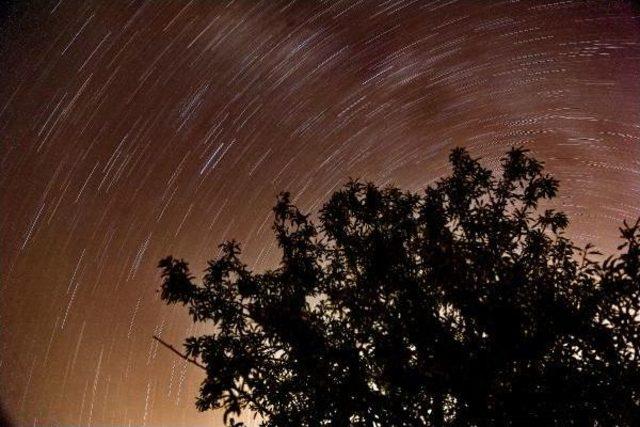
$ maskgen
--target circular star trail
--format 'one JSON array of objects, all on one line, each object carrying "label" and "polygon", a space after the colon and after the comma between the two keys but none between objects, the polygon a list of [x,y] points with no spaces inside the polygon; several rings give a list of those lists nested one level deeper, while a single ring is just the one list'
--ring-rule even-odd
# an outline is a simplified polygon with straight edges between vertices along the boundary
[{"label": "circular star trail", "polygon": [[202,2],[60,2],[9,5],[0,24],[0,399],[6,412],[17,424],[216,425],[220,414],[198,414],[193,404],[203,373],[151,340],[154,334],[178,346],[186,335],[199,333],[180,307],[165,307],[159,300],[157,261],[168,254],[188,259],[198,275],[224,238],[241,240],[246,262],[258,271],[273,266],[277,256],[270,227],[272,205],[279,190],[289,190],[302,210],[315,212],[332,192],[351,177],[418,191],[448,172],[448,150],[463,145],[493,169],[509,146],[527,146],[562,183],[553,207],[566,211],[572,222],[568,233],[581,244],[592,241],[605,252],[614,250],[621,220],[640,216],[640,30],[638,9],[626,2],[550,1],[476,1]]}]

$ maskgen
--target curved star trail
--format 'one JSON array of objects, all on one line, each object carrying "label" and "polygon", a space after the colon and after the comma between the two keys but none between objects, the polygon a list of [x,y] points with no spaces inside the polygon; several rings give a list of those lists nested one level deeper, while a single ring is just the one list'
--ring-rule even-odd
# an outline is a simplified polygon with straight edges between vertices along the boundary
[{"label": "curved star trail", "polygon": [[170,253],[191,261],[196,275],[217,252],[217,244],[227,237],[242,241],[246,262],[259,270],[272,266],[277,255],[270,232],[271,208],[279,190],[290,190],[303,210],[313,211],[350,176],[418,191],[446,172],[448,150],[462,144],[492,168],[510,145],[525,145],[561,180],[561,194],[553,206],[567,211],[573,223],[568,233],[582,244],[591,241],[607,252],[615,247],[620,222],[640,215],[640,16],[631,3],[574,1],[500,2],[447,1],[323,2],[78,2],[66,1],[8,6],[0,32],[0,237],[0,400],[12,419],[19,424],[216,425],[219,415],[197,413],[193,405],[202,373],[150,339],[155,333],[177,346],[187,334],[198,333],[181,308],[168,307],[159,302],[157,260]]}]

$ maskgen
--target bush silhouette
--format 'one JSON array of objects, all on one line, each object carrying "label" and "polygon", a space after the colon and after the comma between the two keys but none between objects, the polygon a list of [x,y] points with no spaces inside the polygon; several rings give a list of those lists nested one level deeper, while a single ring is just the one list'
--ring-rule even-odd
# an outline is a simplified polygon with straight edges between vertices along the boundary
[{"label": "bush silhouette", "polygon": [[194,322],[209,322],[216,326],[213,334],[186,339],[186,354],[207,371],[196,406],[201,410],[224,408],[224,423],[242,425],[232,418],[244,411],[256,413],[263,426],[374,425],[640,425],[640,225],[624,225],[619,255],[595,262],[592,246],[580,249],[562,234],[568,223],[565,214],[548,209],[540,212],[539,202],[556,196],[559,182],[543,172],[543,165],[522,148],[511,149],[501,161],[502,172],[494,174],[461,148],[451,151],[452,175],[436,182],[423,195],[352,181],[333,195],[320,211],[318,226],[292,204],[288,193],[281,193],[274,209],[273,229],[283,256],[277,269],[255,274],[239,259],[240,247],[234,240],[221,244],[222,256],[208,264],[202,285],[195,285],[186,262],[169,257],[161,260],[163,301],[187,305]]}]

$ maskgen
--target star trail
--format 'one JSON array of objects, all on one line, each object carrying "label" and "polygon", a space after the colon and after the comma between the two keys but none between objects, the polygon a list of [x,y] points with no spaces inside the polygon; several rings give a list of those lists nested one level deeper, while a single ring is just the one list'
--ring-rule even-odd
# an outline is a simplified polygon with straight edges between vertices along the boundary
[{"label": "star trail", "polygon": [[153,341],[154,334],[178,347],[186,335],[202,333],[180,308],[165,306],[159,299],[158,259],[170,254],[189,260],[196,275],[218,254],[217,244],[233,237],[241,242],[245,261],[257,271],[273,266],[277,255],[270,222],[277,193],[287,189],[304,212],[315,212],[332,192],[351,177],[418,191],[448,172],[448,150],[462,145],[493,168],[511,145],[527,146],[560,181],[560,196],[551,203],[569,215],[571,237],[581,244],[592,242],[604,252],[615,249],[621,221],[640,216],[640,11],[630,2],[570,1],[361,1],[101,2],[59,1],[10,4],[0,25],[0,403],[17,425],[218,425],[219,414],[198,413],[193,404],[203,372]]}]

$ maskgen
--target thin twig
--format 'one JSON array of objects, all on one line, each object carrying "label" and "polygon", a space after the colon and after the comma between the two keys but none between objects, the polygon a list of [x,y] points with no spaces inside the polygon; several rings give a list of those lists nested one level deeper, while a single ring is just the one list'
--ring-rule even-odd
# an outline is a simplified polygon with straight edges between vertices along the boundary
[{"label": "thin twig", "polygon": [[153,338],[159,342],[164,346],[185,360],[193,364],[203,370],[206,370],[206,367],[195,360],[194,359],[190,359],[187,355],[180,353],[176,348],[162,340],[162,339],[155,335],[153,335]]},{"label": "thin twig", "polygon": [[[181,353],[174,347],[155,335],[151,336],[164,346],[185,360],[204,370],[206,370],[205,366],[204,366],[195,360],[190,358],[186,355]],[[244,398],[249,402],[253,404],[260,412],[265,413],[273,417],[274,413],[254,399],[249,393],[236,387],[233,388]]]}]

